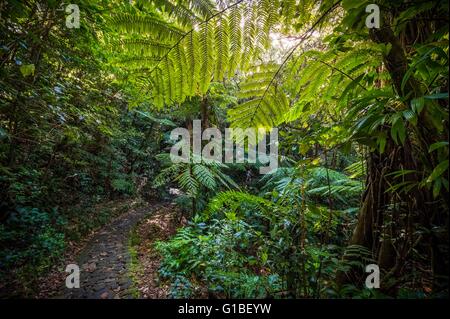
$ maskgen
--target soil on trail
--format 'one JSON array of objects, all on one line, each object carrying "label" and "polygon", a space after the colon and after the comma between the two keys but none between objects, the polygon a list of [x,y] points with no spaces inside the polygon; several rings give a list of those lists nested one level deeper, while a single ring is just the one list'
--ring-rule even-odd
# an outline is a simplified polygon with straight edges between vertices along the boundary
[{"label": "soil on trail", "polygon": [[[141,285],[149,285],[153,292],[159,291],[157,280],[158,262],[150,269],[144,268],[152,273],[145,272],[148,278],[141,278],[143,283],[133,281],[131,276],[135,277],[130,268],[132,264],[129,244],[130,236],[140,222],[150,220],[170,220],[169,225],[173,220],[175,207],[168,203],[160,203],[133,210],[120,216],[108,225],[101,229],[93,235],[74,260],[67,260],[65,264],[74,263],[80,267],[80,288],[66,288],[65,279],[68,274],[62,270],[55,274],[54,281],[56,285],[48,295],[56,298],[73,299],[124,299],[150,297],[146,293],[142,296],[143,289]],[[161,292],[152,294],[152,298],[166,298],[165,289],[161,288]],[[167,238],[167,235],[153,237]],[[138,291],[135,286],[140,287]]]},{"label": "soil on trail", "polygon": [[158,276],[158,271],[160,264],[161,256],[155,248],[156,241],[163,241],[167,240],[176,233],[176,229],[186,224],[186,219],[180,217],[175,205],[169,205],[159,209],[153,214],[144,219],[136,228],[133,233],[136,242],[132,244],[132,249],[135,253],[134,260],[136,267],[133,267],[132,274],[135,286],[138,291],[141,298],[156,299],[168,298],[170,286],[166,283],[160,280]]}]

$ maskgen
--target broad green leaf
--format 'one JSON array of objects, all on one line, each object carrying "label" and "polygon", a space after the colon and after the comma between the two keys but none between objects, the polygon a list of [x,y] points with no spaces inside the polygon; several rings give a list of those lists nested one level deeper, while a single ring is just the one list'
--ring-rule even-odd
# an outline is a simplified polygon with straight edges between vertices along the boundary
[{"label": "broad green leaf", "polygon": [[433,143],[429,148],[429,153],[433,152],[435,150],[449,145],[449,143],[445,141],[441,142]]},{"label": "broad green leaf", "polygon": [[411,65],[405,74],[402,80],[401,86],[401,90],[403,91],[406,84],[409,79],[413,73],[417,66],[425,62],[428,58],[430,54],[436,50],[436,47],[434,47],[428,51],[418,60]]},{"label": "broad green leaf", "polygon": [[438,93],[430,95],[424,96],[425,99],[448,99],[448,92],[446,93]]},{"label": "broad green leaf", "polygon": [[377,139],[377,143],[379,146],[380,155],[381,154],[383,154],[385,149],[386,143],[386,135],[383,131],[378,137]]},{"label": "broad green leaf", "polygon": [[414,125],[418,124],[417,123],[417,115],[410,109],[406,109],[408,110],[403,111],[403,115],[405,119]]},{"label": "broad green leaf", "polygon": [[427,182],[431,182],[433,181],[444,173],[448,168],[449,162],[448,160],[444,160],[436,166],[430,176],[428,177]]},{"label": "broad green leaf", "polygon": [[393,139],[396,144],[403,144],[405,140],[406,136],[406,129],[404,123],[401,119],[396,119],[391,128],[391,135]]},{"label": "broad green leaf", "polygon": [[435,180],[433,187],[433,198],[437,198],[440,192],[442,184],[442,180],[443,179],[439,178]]},{"label": "broad green leaf", "polygon": [[411,100],[411,107],[413,111],[417,114],[420,114],[425,104],[424,97],[420,97]]}]

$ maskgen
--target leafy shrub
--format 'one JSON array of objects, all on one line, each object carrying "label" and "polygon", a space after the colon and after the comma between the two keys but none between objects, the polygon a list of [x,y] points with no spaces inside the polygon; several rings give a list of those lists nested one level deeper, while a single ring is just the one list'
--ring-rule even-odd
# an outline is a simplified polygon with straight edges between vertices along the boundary
[{"label": "leafy shrub", "polygon": [[[176,291],[175,279],[181,276],[191,283],[190,293],[196,293],[195,284],[207,286],[209,293],[219,296],[239,298],[263,298],[271,296],[278,297],[280,292],[293,297],[330,296],[338,296],[332,285],[332,280],[337,270],[341,268],[339,257],[342,253],[340,246],[331,244],[323,245],[322,242],[327,233],[331,234],[337,244],[341,244],[344,239],[339,227],[348,213],[344,211],[333,211],[331,221],[329,208],[308,203],[303,204],[300,196],[289,205],[285,205],[276,195],[272,201],[245,192],[227,191],[216,195],[209,203],[205,212],[195,217],[190,225],[180,230],[177,235],[167,242],[159,243],[157,247],[164,257],[160,270],[163,277],[169,278],[174,285],[172,290]],[[321,282],[328,282],[327,288],[322,287]],[[173,292],[174,297],[180,294]]]},{"label": "leafy shrub", "polygon": [[118,178],[112,180],[111,184],[113,188],[115,191],[131,195],[135,192],[135,186],[133,182],[129,177],[127,180],[126,176]]},{"label": "leafy shrub", "polygon": [[268,273],[258,252],[256,243],[260,240],[257,233],[250,225],[239,219],[231,217],[219,220],[213,220],[209,226],[197,218],[196,222],[180,230],[174,238],[167,242],[158,242],[157,247],[164,257],[160,271],[161,275],[166,278],[171,278],[172,284],[172,297],[184,296],[194,297],[195,285],[206,285],[209,293],[214,295],[235,298],[261,298],[269,296],[271,291],[279,289],[280,280],[277,275]]},{"label": "leafy shrub", "polygon": [[26,276],[34,277],[40,274],[49,268],[56,259],[61,256],[65,246],[65,237],[62,230],[66,225],[66,221],[54,208],[48,212],[39,210],[38,208],[24,207],[17,207],[15,211],[11,213],[4,223],[0,225],[0,265],[2,269],[28,268],[32,267],[33,271],[27,272]]}]

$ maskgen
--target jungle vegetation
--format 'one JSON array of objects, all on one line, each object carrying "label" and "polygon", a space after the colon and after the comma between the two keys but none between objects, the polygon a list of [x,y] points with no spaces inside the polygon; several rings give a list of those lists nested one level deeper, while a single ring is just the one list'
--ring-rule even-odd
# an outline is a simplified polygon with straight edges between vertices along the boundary
[{"label": "jungle vegetation", "polygon": [[[66,5],[54,0],[6,0],[0,3],[0,281],[23,297],[32,294],[37,279],[61,258],[69,242],[81,240],[92,230],[107,223],[115,215],[111,210],[99,210],[97,205],[125,198],[140,198],[147,201],[175,200],[189,222],[170,239],[156,244],[163,259],[158,275],[171,284],[171,296],[193,298],[203,288],[213,298],[433,298],[448,297],[449,192],[448,171],[448,1],[280,0],[72,0],[80,9],[80,28],[67,28]],[[193,119],[200,119],[203,127],[248,127],[279,128],[279,168],[270,174],[259,175],[258,163],[226,164],[200,162],[172,163],[167,155],[171,147],[170,132],[174,127],[192,128]],[[367,264],[377,264],[381,271],[381,289],[366,289]],[[374,2],[380,9],[380,28],[366,27],[366,7]],[[178,188],[182,193],[174,199],[168,188]]]}]

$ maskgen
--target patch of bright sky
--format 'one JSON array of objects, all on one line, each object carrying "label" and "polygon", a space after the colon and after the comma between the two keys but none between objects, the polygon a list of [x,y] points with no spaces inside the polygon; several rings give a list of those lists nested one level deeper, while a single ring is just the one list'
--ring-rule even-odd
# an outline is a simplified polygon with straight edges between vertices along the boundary
[{"label": "patch of bright sky", "polygon": [[[296,45],[301,41],[299,36],[288,36],[284,34],[277,32],[271,32],[270,35],[271,43],[271,47],[269,55],[271,60],[275,60],[277,62],[282,63],[283,59],[294,47]],[[320,36],[320,32],[314,31],[309,38],[300,45],[302,46],[306,46],[313,41],[317,40]]]}]

